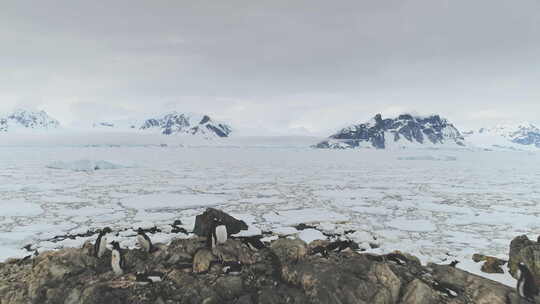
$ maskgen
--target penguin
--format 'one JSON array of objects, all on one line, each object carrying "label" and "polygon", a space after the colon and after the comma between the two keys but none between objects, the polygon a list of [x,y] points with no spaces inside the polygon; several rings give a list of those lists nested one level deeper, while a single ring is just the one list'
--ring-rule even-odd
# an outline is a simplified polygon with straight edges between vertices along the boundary
[{"label": "penguin", "polygon": [[152,284],[157,282],[161,282],[164,276],[163,273],[157,272],[144,272],[146,273],[141,272],[137,272],[136,275],[136,282],[141,285],[143,285]]},{"label": "penguin", "polygon": [[119,243],[115,241],[114,241],[110,243],[112,245],[113,249],[112,248],[111,264],[113,271],[116,275],[120,276],[124,274],[125,261],[120,247]]},{"label": "penguin", "polygon": [[137,237],[138,243],[145,252],[150,253],[155,251],[155,249],[149,237],[145,233],[142,228],[139,227],[138,229],[138,233]]},{"label": "penguin", "polygon": [[212,253],[217,256],[217,257],[220,262],[224,260],[222,254],[222,253],[219,249],[219,245],[224,243],[227,241],[228,235],[227,229],[225,225],[218,219],[214,218],[212,222],[208,233],[207,242],[207,247],[211,249]]},{"label": "penguin", "polygon": [[327,251],[341,252],[345,250],[350,248],[352,250],[356,250],[360,247],[354,241],[350,240],[342,241],[344,240],[339,240],[329,244],[326,249],[327,249]]},{"label": "penguin", "polygon": [[326,258],[328,258],[328,252],[327,247],[323,246],[316,246],[311,250],[311,254],[314,255],[321,255]]},{"label": "penguin", "polygon": [[106,235],[107,233],[111,233],[112,231],[109,227],[105,227],[100,231],[98,236],[94,245],[94,256],[98,258],[101,258],[106,251],[107,240]]},{"label": "penguin", "polygon": [[227,229],[225,225],[219,220],[214,218],[214,220],[212,221],[207,241],[208,241],[209,248],[214,249],[218,246],[217,245],[225,243],[227,241],[228,235]]},{"label": "penguin", "polygon": [[256,251],[257,251],[266,247],[264,243],[260,240],[260,238],[256,236],[251,236],[253,237],[248,237],[242,238],[242,242],[248,246],[251,250]]},{"label": "penguin", "polygon": [[518,279],[516,288],[520,297],[528,300],[534,303],[534,297],[538,294],[539,290],[535,282],[532,274],[526,265],[522,261],[518,265],[518,274],[517,272]]},{"label": "penguin", "polygon": [[224,266],[222,270],[225,274],[234,275],[240,275],[240,274],[242,270],[242,263],[238,261],[230,261],[232,262],[227,262],[223,263]]},{"label": "penguin", "polygon": [[395,253],[390,253],[385,255],[385,259],[388,260],[395,262],[397,264],[402,266],[407,264],[408,260],[405,256],[400,253],[394,252]]}]

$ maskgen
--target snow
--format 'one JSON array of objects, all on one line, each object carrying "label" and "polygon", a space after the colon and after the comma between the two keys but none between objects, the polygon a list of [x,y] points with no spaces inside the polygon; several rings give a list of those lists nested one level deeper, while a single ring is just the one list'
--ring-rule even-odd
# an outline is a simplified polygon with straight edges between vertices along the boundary
[{"label": "snow", "polygon": [[101,160],[96,161],[88,160],[78,160],[76,161],[68,162],[60,161],[56,161],[48,165],[47,164],[47,168],[56,169],[60,169],[76,171],[82,171],[89,172],[99,170],[115,169],[119,169],[124,168],[124,166],[118,165],[107,161]]},{"label": "snow", "polygon": [[306,229],[302,231],[298,234],[299,238],[309,244],[310,243],[316,240],[324,240],[327,238],[326,237],[323,233],[318,230],[314,229]]},{"label": "snow", "polygon": [[[311,240],[323,237],[321,232],[357,231],[344,236],[360,243],[368,252],[381,253],[399,250],[418,256],[424,262],[449,263],[448,259],[461,261],[458,267],[477,272],[481,265],[468,262],[472,254],[477,253],[507,258],[510,242],[515,236],[526,234],[535,240],[540,229],[537,218],[540,213],[540,180],[538,176],[540,154],[509,151],[447,150],[419,150],[415,149],[391,151],[363,150],[318,150],[279,140],[268,144],[261,140],[253,144],[230,141],[228,145],[195,145],[158,147],[154,145],[104,146],[0,146],[0,260],[9,257],[21,257],[28,254],[22,247],[34,243],[40,250],[82,245],[89,237],[55,243],[49,240],[54,236],[110,226],[116,233],[128,229],[117,237],[126,246],[134,247],[136,242],[131,228],[156,226],[164,231],[151,237],[164,244],[174,238],[190,236],[169,233],[173,220],[181,220],[186,231],[192,231],[196,216],[209,207],[217,207],[245,221],[251,228],[240,235],[254,235],[266,231]],[[114,164],[138,164],[115,170],[98,170],[91,174],[69,170],[53,170],[46,166],[59,160],[70,165],[81,160],[101,159]],[[506,275],[479,274],[513,286],[514,281]],[[294,226],[301,223],[312,225],[318,229],[295,230]],[[381,248],[371,250],[368,243],[377,243]],[[454,161],[430,161],[450,157]],[[429,155],[428,162],[417,159]]]}]

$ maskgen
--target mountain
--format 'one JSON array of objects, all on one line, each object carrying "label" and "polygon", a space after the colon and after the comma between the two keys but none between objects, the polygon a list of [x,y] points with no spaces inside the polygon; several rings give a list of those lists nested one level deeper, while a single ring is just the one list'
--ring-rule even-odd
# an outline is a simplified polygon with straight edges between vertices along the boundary
[{"label": "mountain", "polygon": [[389,118],[383,119],[380,113],[368,122],[347,127],[314,146],[316,148],[331,148],[335,149],[358,148],[367,148],[372,147],[378,149],[383,149],[393,147],[400,147],[414,145],[437,145],[448,144],[464,146],[464,138],[456,128],[449,122],[438,115],[434,115],[426,117],[413,116],[409,114],[404,114],[400,115],[396,118]]},{"label": "mountain", "polygon": [[44,111],[31,111],[19,109],[11,113],[4,116],[0,117],[0,132],[5,132],[17,130],[43,130],[56,129],[60,127],[60,123],[55,119],[51,117]]},{"label": "mountain", "polygon": [[156,117],[137,120],[131,120],[112,122],[101,122],[93,124],[93,128],[117,130],[122,129],[136,131],[134,130],[147,131],[155,131],[164,135],[173,135],[180,134],[195,135],[207,138],[216,137],[227,137],[232,133],[232,128],[228,125],[214,121],[208,115],[190,114],[174,112],[170,112]]},{"label": "mountain", "polygon": [[540,129],[531,123],[525,121],[524,123],[499,125],[491,128],[482,128],[477,131],[473,131],[465,132],[464,134],[467,141],[475,145],[486,148],[503,148],[515,150],[516,149],[540,148]]}]

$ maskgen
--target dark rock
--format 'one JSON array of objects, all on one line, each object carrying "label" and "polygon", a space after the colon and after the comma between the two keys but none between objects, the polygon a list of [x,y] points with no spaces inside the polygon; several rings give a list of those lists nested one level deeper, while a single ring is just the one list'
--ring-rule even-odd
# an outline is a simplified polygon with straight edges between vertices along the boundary
[{"label": "dark rock", "polygon": [[509,259],[509,271],[512,276],[517,279],[517,274],[518,266],[517,266],[520,262],[524,262],[529,268],[534,276],[537,283],[540,283],[540,244],[536,242],[532,241],[525,235],[521,235],[513,239],[510,244]]},{"label": "dark rock", "polygon": [[196,235],[205,237],[208,235],[211,224],[214,219],[218,219],[226,225],[227,231],[229,235],[238,233],[243,230],[247,230],[248,228],[247,224],[244,221],[238,220],[222,211],[212,208],[208,208],[204,213],[196,217],[195,225],[193,233],[197,234]]}]

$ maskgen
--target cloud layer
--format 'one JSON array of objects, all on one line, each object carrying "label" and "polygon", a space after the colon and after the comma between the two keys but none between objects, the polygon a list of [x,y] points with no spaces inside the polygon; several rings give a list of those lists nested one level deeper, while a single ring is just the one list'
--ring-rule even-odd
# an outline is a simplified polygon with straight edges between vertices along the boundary
[{"label": "cloud layer", "polygon": [[404,111],[415,111],[421,114],[440,113],[466,127],[475,127],[504,120],[538,120],[537,115],[540,111],[540,2],[533,0],[514,1],[506,0],[338,1],[309,0],[289,1],[115,1],[108,3],[96,1],[20,1],[0,5],[0,67],[0,112],[19,106],[45,109],[67,124],[82,119],[116,119],[122,116],[173,110],[208,113],[244,128],[263,126],[271,133],[323,133],[349,123],[367,119],[377,112],[389,115]]}]

